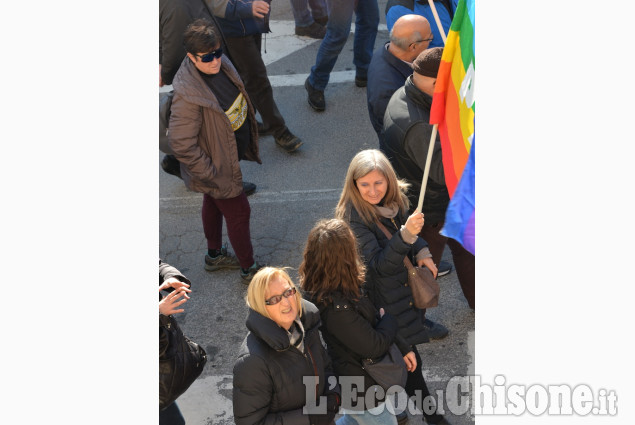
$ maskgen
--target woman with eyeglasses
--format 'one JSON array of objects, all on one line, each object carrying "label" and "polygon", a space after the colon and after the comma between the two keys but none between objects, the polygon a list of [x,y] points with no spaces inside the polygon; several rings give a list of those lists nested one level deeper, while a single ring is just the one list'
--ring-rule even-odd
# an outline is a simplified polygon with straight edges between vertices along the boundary
[{"label": "woman with eyeglasses", "polygon": [[301,285],[305,293],[319,309],[322,320],[321,332],[333,362],[335,374],[339,376],[341,386],[343,377],[362,377],[364,386],[357,389],[365,405],[354,408],[350,400],[343,401],[344,415],[337,421],[337,425],[397,425],[397,419],[386,407],[384,391],[376,392],[369,398],[368,391],[375,391],[376,381],[362,368],[362,359],[377,359],[383,357],[395,341],[403,356],[407,370],[414,371],[416,367],[415,356],[407,342],[398,336],[398,322],[391,314],[384,314],[383,308],[378,312],[362,288],[365,278],[365,267],[359,255],[356,238],[347,223],[340,219],[320,220],[309,234],[299,271]]},{"label": "woman with eyeglasses", "polygon": [[233,370],[233,400],[234,420],[236,425],[269,424],[328,425],[332,423],[340,404],[340,390],[331,368],[331,362],[321,342],[319,333],[320,315],[315,305],[303,299],[286,271],[281,268],[263,267],[253,278],[249,286],[246,300],[249,308],[246,324],[249,331],[242,345]]},{"label": "woman with eyeglasses", "polygon": [[[437,270],[426,242],[418,236],[424,223],[423,214],[416,211],[407,217],[409,201],[406,195],[408,184],[398,179],[390,162],[380,150],[370,149],[356,153],[349,166],[340,198],[334,216],[348,222],[356,237],[367,270],[366,285],[370,299],[377,308],[383,308],[396,318],[399,327],[398,334],[412,346],[416,359],[416,369],[409,371],[405,391],[411,398],[418,389],[424,398],[430,394],[422,373],[422,362],[415,345],[429,341],[424,322],[424,313],[415,306],[411,290],[408,286],[407,270],[404,265],[404,259],[407,255],[415,265],[428,267],[436,278]],[[447,420],[437,413],[435,408],[433,412],[423,412],[426,422],[434,424],[448,424]],[[392,235],[390,239],[384,234],[378,223],[382,224]]]}]

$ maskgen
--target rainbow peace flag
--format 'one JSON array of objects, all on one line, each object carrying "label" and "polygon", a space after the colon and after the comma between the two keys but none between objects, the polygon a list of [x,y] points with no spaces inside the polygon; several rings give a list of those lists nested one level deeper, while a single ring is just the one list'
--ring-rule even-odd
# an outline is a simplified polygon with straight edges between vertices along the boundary
[{"label": "rainbow peace flag", "polygon": [[471,253],[475,254],[474,235],[475,188],[474,155],[474,119],[475,113],[474,88],[474,0],[460,0],[458,4],[443,53],[433,97],[430,119],[430,124],[437,124],[441,140],[443,161],[446,183],[451,199],[446,215],[446,221],[441,233],[458,241]]}]

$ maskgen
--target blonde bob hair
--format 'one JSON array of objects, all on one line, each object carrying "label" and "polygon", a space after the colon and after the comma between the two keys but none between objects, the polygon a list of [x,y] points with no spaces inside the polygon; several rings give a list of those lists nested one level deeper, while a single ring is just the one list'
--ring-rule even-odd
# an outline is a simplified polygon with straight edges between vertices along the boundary
[{"label": "blonde bob hair", "polygon": [[292,281],[289,275],[284,268],[268,267],[264,267],[257,272],[250,283],[248,289],[246,299],[247,306],[265,317],[270,318],[265,303],[265,295],[270,282],[276,278],[280,278],[287,281],[291,287],[296,288],[296,294],[294,295],[298,308],[298,317],[302,316],[302,297],[299,289]]},{"label": "blonde bob hair", "polygon": [[387,190],[383,200],[383,205],[388,207],[397,206],[403,213],[407,213],[410,204],[406,194],[409,184],[402,180],[398,179],[394,170],[387,157],[380,151],[376,149],[362,150],[354,156],[349,166],[340,198],[335,210],[335,217],[350,222],[350,211],[353,207],[359,214],[366,225],[370,226],[378,220],[376,207],[363,199],[356,185],[357,180],[376,170],[384,176],[387,182]]}]

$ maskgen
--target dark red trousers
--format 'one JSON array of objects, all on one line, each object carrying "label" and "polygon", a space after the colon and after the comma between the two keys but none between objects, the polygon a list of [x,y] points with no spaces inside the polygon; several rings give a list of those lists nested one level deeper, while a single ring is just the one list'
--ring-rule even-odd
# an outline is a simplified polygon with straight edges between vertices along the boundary
[{"label": "dark red trousers", "polygon": [[232,247],[240,264],[243,269],[247,269],[254,264],[253,249],[250,234],[250,206],[246,195],[243,191],[238,197],[227,199],[215,199],[205,193],[203,197],[202,214],[202,218],[204,233],[207,243],[208,249],[221,249],[222,245],[222,233],[223,219],[224,217],[227,229],[227,234]]}]

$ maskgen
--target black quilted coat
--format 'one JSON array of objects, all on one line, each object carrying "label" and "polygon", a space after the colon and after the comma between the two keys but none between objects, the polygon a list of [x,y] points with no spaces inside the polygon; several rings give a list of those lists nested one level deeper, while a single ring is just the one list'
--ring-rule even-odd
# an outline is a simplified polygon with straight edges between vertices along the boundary
[{"label": "black quilted coat", "polygon": [[[299,425],[309,425],[309,417],[303,413],[303,408],[307,403],[307,390],[311,397],[321,396],[331,392],[341,393],[338,384],[331,389],[327,384],[328,377],[333,377],[330,381],[335,381],[330,360],[321,342],[318,329],[320,325],[320,314],[315,305],[303,299],[302,303],[303,313],[301,319],[305,332],[305,353],[300,352],[297,348],[291,345],[288,334],[273,321],[250,309],[246,323],[249,332],[242,345],[233,370],[233,400],[234,420],[237,425],[270,424]],[[304,376],[320,378],[317,386],[307,389],[302,381]]]}]

